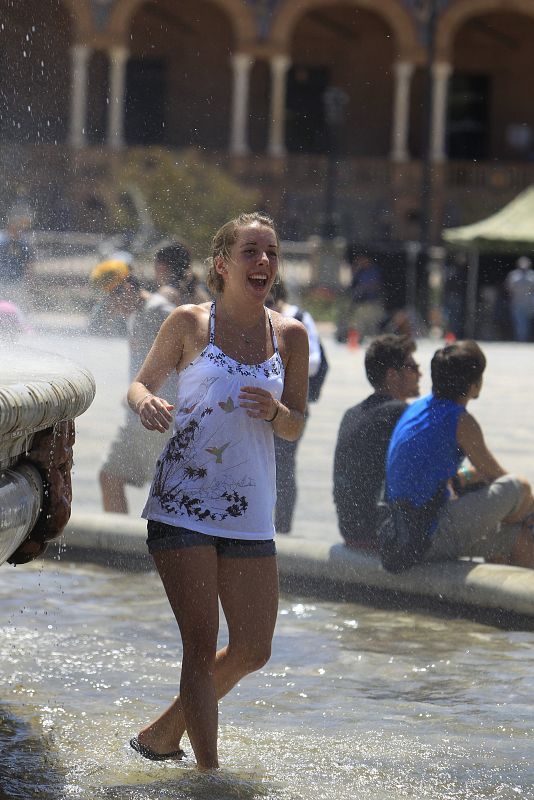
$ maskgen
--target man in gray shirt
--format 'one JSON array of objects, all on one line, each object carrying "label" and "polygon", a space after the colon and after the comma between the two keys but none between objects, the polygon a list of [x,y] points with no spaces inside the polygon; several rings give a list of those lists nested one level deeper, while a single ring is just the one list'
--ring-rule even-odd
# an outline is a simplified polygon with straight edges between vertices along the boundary
[{"label": "man in gray shirt", "polygon": [[336,446],[333,477],[334,497],[340,533],[348,546],[374,551],[378,549],[376,534],[384,513],[379,505],[384,484],[386,454],[392,432],[398,420],[406,408],[406,399],[419,396],[420,369],[413,357],[416,346],[411,337],[386,334],[374,339],[367,349],[365,359],[366,374],[374,392],[362,402],[346,411],[341,423]]}]

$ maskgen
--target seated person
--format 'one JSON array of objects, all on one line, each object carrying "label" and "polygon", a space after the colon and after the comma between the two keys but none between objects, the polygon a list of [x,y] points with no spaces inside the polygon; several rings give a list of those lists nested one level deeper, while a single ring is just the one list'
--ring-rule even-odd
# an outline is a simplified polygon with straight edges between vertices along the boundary
[{"label": "seated person", "polygon": [[335,454],[333,482],[339,529],[347,545],[377,550],[376,532],[386,510],[378,506],[382,493],[385,474],[385,460],[391,434],[399,418],[406,409],[406,399],[419,396],[419,368],[413,357],[416,346],[410,337],[385,334],[375,338],[366,351],[365,366],[367,377],[374,391],[367,399],[346,411],[339,430]]},{"label": "seated person", "polygon": [[[453,560],[463,556],[483,557],[488,560],[528,567],[534,567],[534,538],[532,534],[534,503],[529,483],[506,472],[487,447],[480,426],[466,408],[469,402],[479,397],[486,361],[484,354],[474,341],[460,341],[438,350],[431,361],[432,393],[412,404],[399,421],[392,435],[386,464],[386,498],[393,513],[393,532],[399,542],[403,537],[398,533],[402,527],[413,537],[415,529],[420,531],[420,543],[411,562],[405,563],[402,568],[421,561]],[[390,559],[398,557],[398,551],[381,551],[385,568],[398,571]],[[461,466],[465,457],[469,460],[469,466]]]}]

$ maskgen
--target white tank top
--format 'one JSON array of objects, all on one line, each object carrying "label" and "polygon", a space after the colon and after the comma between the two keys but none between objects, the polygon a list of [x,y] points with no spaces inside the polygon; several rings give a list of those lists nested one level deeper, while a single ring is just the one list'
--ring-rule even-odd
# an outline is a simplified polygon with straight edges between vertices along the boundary
[{"label": "white tank top", "polygon": [[159,459],[148,499],[142,514],[144,518],[216,536],[253,540],[273,539],[274,535],[273,512],[276,496],[275,462],[272,426],[266,421],[249,417],[244,409],[239,406],[238,396],[243,385],[262,387],[279,400],[283,392],[284,368],[271,318],[268,312],[274,352],[273,356],[260,364],[252,365],[242,364],[228,356],[215,343],[215,303],[211,303],[209,344],[178,376],[178,387],[173,435]]}]

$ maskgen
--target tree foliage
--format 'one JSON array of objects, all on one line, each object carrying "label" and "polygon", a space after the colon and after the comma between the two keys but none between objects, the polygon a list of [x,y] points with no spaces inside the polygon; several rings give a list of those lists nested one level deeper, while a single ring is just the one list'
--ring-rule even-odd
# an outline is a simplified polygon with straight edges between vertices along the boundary
[{"label": "tree foliage", "polygon": [[166,236],[179,238],[188,243],[196,257],[204,257],[208,252],[211,239],[214,233],[222,224],[242,211],[255,210],[259,198],[258,193],[240,183],[221,167],[205,159],[199,151],[191,150],[178,152],[157,148],[128,149],[127,160],[117,170],[111,205],[114,227],[125,230],[136,230],[143,224],[147,225],[151,222],[158,233]]}]

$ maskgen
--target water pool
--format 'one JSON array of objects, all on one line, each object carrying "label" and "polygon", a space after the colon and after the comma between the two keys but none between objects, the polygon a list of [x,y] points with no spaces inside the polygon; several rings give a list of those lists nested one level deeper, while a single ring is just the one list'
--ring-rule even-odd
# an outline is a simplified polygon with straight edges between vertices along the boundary
[{"label": "water pool", "polygon": [[3,567],[0,588],[1,649],[3,688],[0,728],[0,782],[6,798],[52,800],[107,798],[111,800],[271,798],[275,800],[395,800],[402,798],[448,800],[534,798],[532,726],[534,707],[534,632],[505,631],[467,621],[283,596],[271,660],[263,670],[247,678],[220,704],[220,775],[199,775],[192,759],[178,764],[154,764],[140,758],[128,746],[128,738],[176,695],[181,655],[177,631],[156,573],[123,573],[93,566],[44,561],[17,568]]}]

